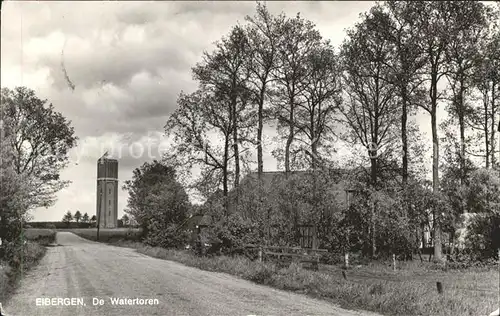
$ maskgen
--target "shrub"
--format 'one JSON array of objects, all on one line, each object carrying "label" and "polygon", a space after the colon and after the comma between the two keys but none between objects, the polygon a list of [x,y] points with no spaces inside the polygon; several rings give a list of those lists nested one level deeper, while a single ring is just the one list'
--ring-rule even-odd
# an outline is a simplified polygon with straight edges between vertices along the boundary
[{"label": "shrub", "polygon": [[465,249],[462,253],[474,261],[483,261],[486,259],[497,258],[497,249],[500,248],[500,215],[496,214],[478,214],[472,218],[467,228],[468,232],[465,238]]}]

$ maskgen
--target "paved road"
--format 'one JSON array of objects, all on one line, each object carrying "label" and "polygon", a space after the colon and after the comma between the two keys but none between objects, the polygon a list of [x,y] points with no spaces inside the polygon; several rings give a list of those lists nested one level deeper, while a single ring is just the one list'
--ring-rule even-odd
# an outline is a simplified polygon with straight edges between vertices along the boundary
[{"label": "paved road", "polygon": [[[26,275],[18,291],[4,307],[9,316],[63,315],[74,316],[92,315],[99,316],[117,316],[188,315],[192,316],[205,315],[344,315],[348,316],[373,314],[348,311],[326,302],[309,298],[303,295],[285,292],[262,286],[226,274],[203,271],[174,262],[152,258],[138,253],[133,249],[110,246],[89,241],[67,232],[57,233],[57,243],[61,246],[48,248],[47,254],[36,268]],[[154,305],[113,305],[110,298],[150,299],[149,303]],[[43,306],[44,299],[64,304],[86,304],[73,306]],[[104,305],[93,306],[93,301],[103,300]],[[65,302],[57,298],[69,298]]]}]

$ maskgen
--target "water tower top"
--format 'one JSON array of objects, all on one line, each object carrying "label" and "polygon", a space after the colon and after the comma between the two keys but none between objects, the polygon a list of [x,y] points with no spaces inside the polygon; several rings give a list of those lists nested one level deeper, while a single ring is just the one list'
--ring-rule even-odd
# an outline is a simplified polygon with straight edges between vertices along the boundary
[{"label": "water tower top", "polygon": [[118,179],[118,161],[117,159],[105,158],[100,158],[97,162],[97,179]]}]

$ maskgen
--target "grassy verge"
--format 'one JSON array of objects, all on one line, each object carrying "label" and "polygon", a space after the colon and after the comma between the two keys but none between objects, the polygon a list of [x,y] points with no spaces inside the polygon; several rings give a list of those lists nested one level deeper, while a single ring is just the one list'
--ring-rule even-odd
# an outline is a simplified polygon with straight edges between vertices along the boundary
[{"label": "grassy verge", "polygon": [[[134,241],[139,240],[141,233],[141,229],[131,228],[121,228],[109,229],[101,228],[99,233],[99,237],[101,242],[111,243],[115,243],[124,240],[130,240]],[[97,228],[90,228],[86,229],[69,229],[57,230],[60,231],[64,231],[71,232],[83,238],[90,239],[88,240],[96,241],[97,232]]]},{"label": "grassy verge", "polygon": [[26,229],[24,233],[27,240],[26,244],[20,246],[17,254],[19,264],[15,266],[11,266],[5,262],[0,262],[0,302],[6,302],[14,292],[24,274],[38,264],[38,262],[42,259],[46,252],[46,245],[54,242],[55,238],[55,231],[44,229],[35,229],[37,230]]},{"label": "grassy verge", "polygon": [[[338,266],[322,265],[319,271],[306,270],[294,263],[285,268],[280,268],[269,262],[261,263],[241,257],[218,256],[214,257],[200,257],[186,251],[149,247],[135,241],[119,241],[112,244],[119,246],[134,248],[140,253],[154,257],[179,262],[189,266],[209,271],[228,273],[256,283],[284,290],[292,291],[331,301],[346,308],[368,310],[387,315],[488,315],[497,308],[498,290],[498,274],[496,270],[477,269],[446,271],[441,271],[429,263],[421,263],[417,261],[399,264],[398,270],[394,271],[389,265],[381,263],[372,263],[354,268],[346,271],[347,280],[342,276],[342,269]],[[442,282],[444,289],[443,294],[437,294],[436,281]]]}]

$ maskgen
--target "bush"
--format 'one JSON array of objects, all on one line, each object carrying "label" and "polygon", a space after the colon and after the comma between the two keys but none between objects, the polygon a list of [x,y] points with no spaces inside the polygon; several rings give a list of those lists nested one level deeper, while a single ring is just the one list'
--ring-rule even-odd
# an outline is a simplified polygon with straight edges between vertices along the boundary
[{"label": "bush", "polygon": [[158,229],[158,227],[153,226],[145,238],[144,241],[145,244],[155,247],[172,248],[184,248],[189,242],[190,234],[184,230],[178,228],[178,226],[174,224],[169,224],[166,229]]},{"label": "bush", "polygon": [[467,256],[469,260],[478,261],[483,261],[486,259],[498,258],[497,251],[500,247],[500,215],[496,214],[478,214],[472,218],[467,228],[467,234],[465,238],[465,249],[462,253],[463,256]]}]

